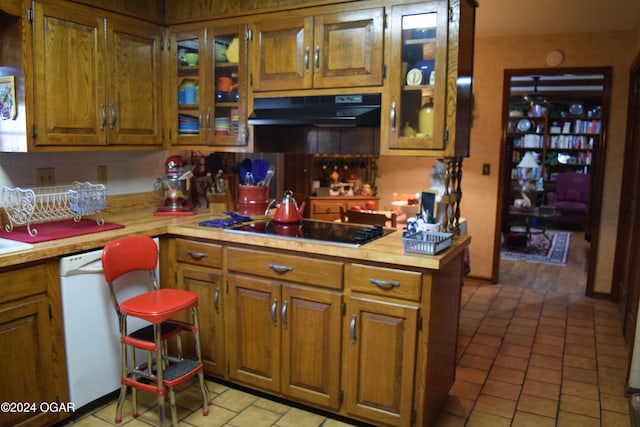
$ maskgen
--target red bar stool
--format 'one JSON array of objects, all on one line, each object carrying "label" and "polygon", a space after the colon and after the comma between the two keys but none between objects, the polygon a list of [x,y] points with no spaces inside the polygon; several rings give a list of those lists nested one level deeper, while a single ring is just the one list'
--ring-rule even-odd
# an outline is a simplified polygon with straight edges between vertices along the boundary
[{"label": "red bar stool", "polygon": [[[208,415],[208,395],[204,380],[203,367],[201,359],[197,309],[198,299],[195,293],[184,290],[159,288],[155,272],[158,256],[158,248],[152,238],[145,236],[129,236],[109,242],[104,248],[102,254],[102,261],[105,278],[109,286],[113,303],[120,320],[122,372],[120,394],[117,405],[115,423],[122,422],[122,408],[128,387],[132,387],[133,416],[137,418],[136,390],[142,390],[156,394],[158,398],[160,425],[164,427],[165,419],[164,397],[169,396],[173,426],[177,426],[177,419],[174,388],[190,379],[194,376],[198,376],[203,398],[203,415]],[[119,302],[114,287],[114,282],[123,275],[134,271],[148,271],[151,285],[150,290]],[[183,331],[194,334],[196,359],[186,358],[182,355],[180,335]],[[149,325],[128,334],[127,323],[127,316],[146,320]],[[192,323],[176,321],[170,318],[186,310],[191,310]],[[135,355],[135,349],[146,350],[148,355],[145,363],[137,365]],[[169,346],[166,341],[173,337],[176,338],[176,355],[169,354]]]}]

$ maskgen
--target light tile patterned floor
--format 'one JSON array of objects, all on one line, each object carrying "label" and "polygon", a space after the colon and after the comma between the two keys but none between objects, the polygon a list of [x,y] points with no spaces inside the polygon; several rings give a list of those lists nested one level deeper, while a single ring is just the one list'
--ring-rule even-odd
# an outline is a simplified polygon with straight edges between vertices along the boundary
[{"label": "light tile patterned floor", "polygon": [[[445,408],[434,425],[441,427],[489,427],[510,426],[514,427],[579,426],[622,427],[630,425],[628,402],[624,392],[628,356],[621,330],[621,324],[613,302],[546,290],[508,285],[466,285],[463,290],[461,318],[459,337],[457,378]],[[208,382],[213,404],[207,417],[202,416],[200,395],[196,386],[186,388],[177,394],[178,414],[182,426],[222,426],[253,427],[270,426],[293,427],[335,427],[348,425],[332,419],[212,382]],[[140,393],[140,417],[132,420],[130,401],[124,409],[123,426],[144,426],[157,424],[157,414],[154,397]],[[111,402],[74,422],[73,427],[113,426],[116,402]]]}]

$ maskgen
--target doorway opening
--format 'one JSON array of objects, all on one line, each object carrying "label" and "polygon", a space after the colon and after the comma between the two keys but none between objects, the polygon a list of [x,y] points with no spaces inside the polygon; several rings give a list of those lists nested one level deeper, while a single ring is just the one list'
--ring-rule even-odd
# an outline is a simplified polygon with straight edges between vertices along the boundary
[{"label": "doorway opening", "polygon": [[606,135],[609,112],[611,84],[611,69],[607,67],[593,68],[565,68],[504,70],[504,80],[501,158],[498,201],[499,205],[495,240],[494,279],[501,275],[501,251],[504,243],[521,244],[527,252],[531,247],[534,235],[540,233],[548,238],[547,230],[557,229],[568,232],[574,240],[573,255],[584,257],[586,273],[584,294],[591,297],[593,293],[604,172]]}]

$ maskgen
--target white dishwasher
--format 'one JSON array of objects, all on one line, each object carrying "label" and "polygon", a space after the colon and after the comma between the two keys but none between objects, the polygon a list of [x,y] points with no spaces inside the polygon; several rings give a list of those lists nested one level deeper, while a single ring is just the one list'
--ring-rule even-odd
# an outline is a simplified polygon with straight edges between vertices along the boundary
[{"label": "white dishwasher", "polygon": [[[101,258],[102,250],[88,252],[60,258],[60,283],[68,379],[69,397],[77,409],[120,388],[121,367],[118,319],[113,306],[108,286],[103,274]],[[116,293],[120,301],[148,289],[148,272],[135,272],[124,276],[115,283]],[[145,325],[143,320],[130,318],[128,322],[129,329],[135,330]]]}]

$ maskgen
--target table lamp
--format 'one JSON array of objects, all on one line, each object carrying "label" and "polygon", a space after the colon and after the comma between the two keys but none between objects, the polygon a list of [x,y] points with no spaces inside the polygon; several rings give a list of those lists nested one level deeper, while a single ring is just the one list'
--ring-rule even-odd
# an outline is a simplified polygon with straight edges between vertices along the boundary
[{"label": "table lamp", "polygon": [[[517,199],[513,202],[516,207],[529,208],[531,207],[531,200],[527,196],[527,192],[531,190],[534,187],[532,183],[535,181],[532,175],[533,173],[533,169],[540,167],[534,155],[530,152],[526,152],[524,156],[516,167],[525,170],[525,176],[521,180],[521,191],[522,199]],[[530,172],[526,170],[530,168]]]}]

